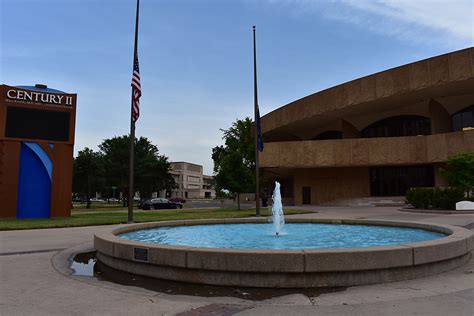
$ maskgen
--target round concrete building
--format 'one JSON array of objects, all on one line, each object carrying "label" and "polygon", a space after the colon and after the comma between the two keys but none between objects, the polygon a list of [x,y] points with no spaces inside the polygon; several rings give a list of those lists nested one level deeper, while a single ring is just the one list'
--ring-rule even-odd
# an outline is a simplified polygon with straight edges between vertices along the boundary
[{"label": "round concrete building", "polygon": [[260,155],[260,167],[264,169],[263,186],[268,185],[267,192],[273,181],[278,180],[282,185],[282,197],[286,205],[318,204],[334,200],[378,196],[402,196],[411,187],[442,187],[448,185],[440,174],[440,170],[450,155],[474,149],[474,49],[472,47],[384,71],[345,83],[310,95],[279,108],[262,117],[262,131],[265,144],[264,150]]}]

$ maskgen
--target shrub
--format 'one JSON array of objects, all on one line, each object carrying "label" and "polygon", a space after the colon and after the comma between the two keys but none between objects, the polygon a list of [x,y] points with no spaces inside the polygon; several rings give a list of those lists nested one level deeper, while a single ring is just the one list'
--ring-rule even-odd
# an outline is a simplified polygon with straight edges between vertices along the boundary
[{"label": "shrub", "polygon": [[449,209],[454,210],[456,203],[464,199],[464,191],[459,188],[412,188],[407,191],[406,197],[406,201],[414,207],[420,209]]},{"label": "shrub", "polygon": [[449,157],[446,163],[446,169],[442,170],[442,174],[448,181],[451,186],[462,189],[462,190],[467,193],[468,198],[474,189],[474,151],[468,151],[470,152],[459,153],[455,155]]}]

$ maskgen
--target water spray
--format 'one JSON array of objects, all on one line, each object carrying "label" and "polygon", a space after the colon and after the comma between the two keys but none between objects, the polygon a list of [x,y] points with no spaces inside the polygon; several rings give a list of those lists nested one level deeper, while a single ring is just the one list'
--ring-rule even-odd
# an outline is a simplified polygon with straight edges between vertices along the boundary
[{"label": "water spray", "polygon": [[283,210],[281,198],[280,187],[280,183],[276,181],[275,184],[275,188],[272,197],[273,201],[272,210],[272,219],[274,227],[275,235],[278,236],[282,230],[284,223],[285,223]]}]

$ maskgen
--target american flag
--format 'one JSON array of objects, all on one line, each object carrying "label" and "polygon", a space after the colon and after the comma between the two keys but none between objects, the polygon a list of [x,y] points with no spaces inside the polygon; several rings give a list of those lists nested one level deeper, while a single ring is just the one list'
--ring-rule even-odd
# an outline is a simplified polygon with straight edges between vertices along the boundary
[{"label": "american flag", "polygon": [[132,118],[134,123],[138,120],[140,113],[140,109],[139,104],[140,106],[141,89],[140,76],[139,67],[138,56],[135,56],[134,61],[133,73],[132,78],[131,84],[132,88]]}]

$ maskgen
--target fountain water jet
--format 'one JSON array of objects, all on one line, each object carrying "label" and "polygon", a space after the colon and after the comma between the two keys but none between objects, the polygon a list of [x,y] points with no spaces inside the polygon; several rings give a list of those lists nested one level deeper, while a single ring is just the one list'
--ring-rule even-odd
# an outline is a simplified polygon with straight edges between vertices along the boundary
[{"label": "fountain water jet", "polygon": [[280,187],[280,183],[276,181],[275,184],[275,188],[272,197],[273,201],[272,210],[272,220],[274,228],[275,234],[277,236],[279,235],[285,223],[284,215],[283,210],[281,198]]}]

